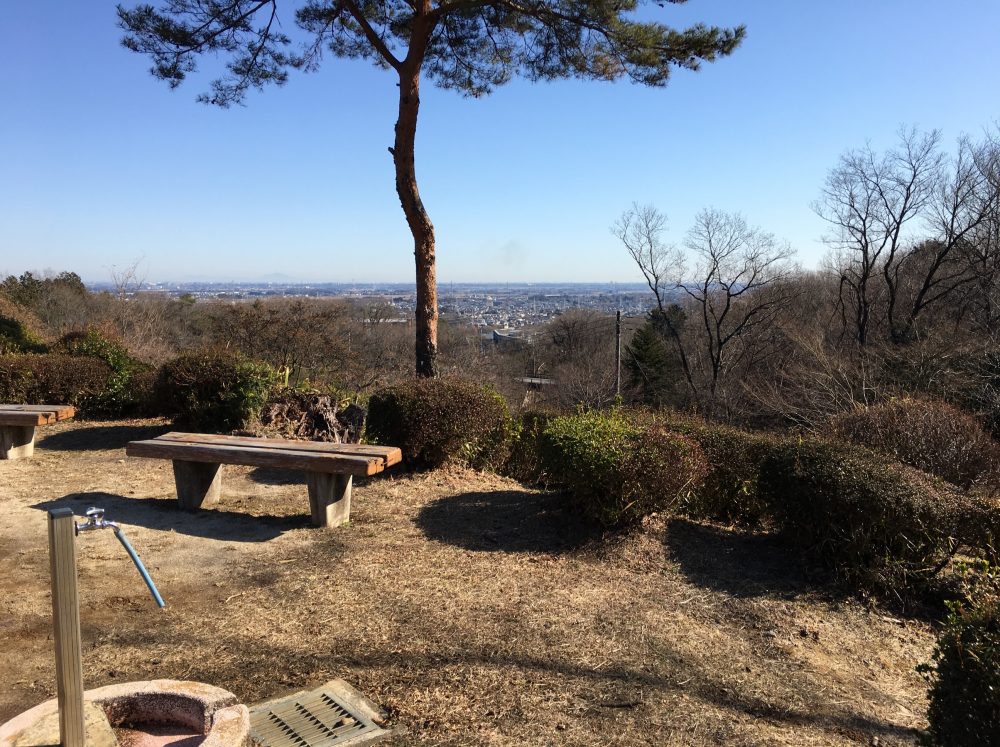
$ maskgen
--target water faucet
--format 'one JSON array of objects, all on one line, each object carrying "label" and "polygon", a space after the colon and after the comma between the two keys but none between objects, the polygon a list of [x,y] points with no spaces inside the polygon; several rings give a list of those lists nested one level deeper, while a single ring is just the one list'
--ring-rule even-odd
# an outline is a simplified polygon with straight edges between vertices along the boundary
[{"label": "water faucet", "polygon": [[110,521],[104,519],[105,509],[91,506],[85,513],[88,520],[84,523],[75,523],[74,525],[77,536],[80,532],[111,527],[120,532],[120,528],[117,523]]}]

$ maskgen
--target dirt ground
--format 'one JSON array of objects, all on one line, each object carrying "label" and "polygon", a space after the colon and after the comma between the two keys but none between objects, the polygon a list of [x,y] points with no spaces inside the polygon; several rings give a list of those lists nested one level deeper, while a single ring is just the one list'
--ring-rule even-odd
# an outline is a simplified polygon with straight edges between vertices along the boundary
[{"label": "dirt ground", "polygon": [[933,637],[926,623],[896,618],[812,586],[777,540],[679,520],[654,520],[628,538],[599,543],[560,509],[558,499],[499,477],[464,471],[386,475],[356,484],[351,525],[333,530],[309,528],[306,491],[298,475],[225,466],[221,504],[192,515],[176,508],[169,462],[124,458],[124,444],[169,430],[158,421],[60,424],[43,430],[33,459],[0,463],[0,723],[54,694],[45,508],[67,504],[80,514],[93,504],[106,508],[107,518],[120,522],[149,568],[168,606],[159,611],[111,532],[88,533],[78,539],[85,686],[155,678],[195,679],[230,689],[248,704],[341,677],[381,704],[401,733],[390,742],[399,745],[915,745],[924,724],[925,687],[913,667],[929,658]]}]

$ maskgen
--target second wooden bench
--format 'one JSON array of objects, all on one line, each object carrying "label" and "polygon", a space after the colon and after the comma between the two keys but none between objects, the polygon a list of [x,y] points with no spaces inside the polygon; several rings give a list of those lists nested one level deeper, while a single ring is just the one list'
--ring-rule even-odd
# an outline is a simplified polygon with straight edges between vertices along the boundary
[{"label": "second wooden bench", "polygon": [[52,424],[75,416],[75,409],[70,405],[44,405],[0,404],[0,459],[9,460],[32,457],[34,451],[35,431],[36,427]]},{"label": "second wooden bench", "polygon": [[333,527],[346,523],[349,519],[353,476],[372,476],[401,461],[402,455],[399,448],[356,444],[338,444],[318,442],[171,432],[154,439],[131,442],[125,448],[129,456],[172,460],[178,500],[181,508],[192,510],[218,502],[221,490],[221,464],[229,464],[299,470],[305,473],[312,521],[315,526]]}]

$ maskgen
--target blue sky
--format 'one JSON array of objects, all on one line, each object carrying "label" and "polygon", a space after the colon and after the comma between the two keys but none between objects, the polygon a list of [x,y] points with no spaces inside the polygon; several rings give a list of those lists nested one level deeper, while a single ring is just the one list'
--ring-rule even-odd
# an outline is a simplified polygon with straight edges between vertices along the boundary
[{"label": "blue sky", "polygon": [[[889,146],[900,124],[941,129],[949,145],[963,132],[976,135],[1000,119],[1000,3],[990,0],[944,3],[925,0],[844,0],[840,2],[692,0],[685,6],[649,10],[669,25],[747,23],[749,37],[734,55],[694,73],[678,71],[666,89],[576,81],[539,84],[517,81],[478,101],[425,86],[418,134],[417,167],[421,191],[437,231],[440,281],[641,281],[608,228],[633,201],[653,203],[669,216],[672,236],[678,240],[703,206],[735,211],[791,242],[807,268],[822,260],[824,226],[809,208],[840,152],[866,143]],[[69,269],[97,282],[140,258],[147,279],[244,279],[276,273],[326,282],[412,281],[412,243],[396,197],[390,156],[396,101],[393,77],[364,63],[329,59],[318,74],[293,73],[287,86],[251,94],[246,107],[222,110],[194,102],[209,77],[192,77],[175,92],[148,74],[149,61],[120,47],[113,2],[41,0],[4,7],[5,43],[0,46],[0,273]]]}]

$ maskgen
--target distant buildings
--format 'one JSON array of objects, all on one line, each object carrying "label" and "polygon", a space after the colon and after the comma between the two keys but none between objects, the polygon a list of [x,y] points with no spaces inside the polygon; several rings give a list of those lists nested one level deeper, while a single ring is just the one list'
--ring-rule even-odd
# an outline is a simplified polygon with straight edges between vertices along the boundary
[{"label": "distant buildings", "polygon": [[[643,316],[653,304],[650,291],[644,284],[574,283],[501,284],[468,284],[448,283],[439,285],[439,306],[442,317],[447,322],[468,324],[485,333],[496,330],[502,334],[543,324],[567,310],[585,309],[611,314],[620,309],[624,316]],[[324,283],[314,284],[263,282],[256,283],[223,282],[165,282],[144,284],[142,291],[163,293],[175,298],[185,297],[197,300],[222,299],[234,301],[279,297],[315,297],[342,298],[361,303],[377,303],[391,308],[386,318],[398,324],[412,318],[415,305],[415,292],[412,284],[365,284]],[[109,290],[104,284],[89,286],[93,290]]]}]

